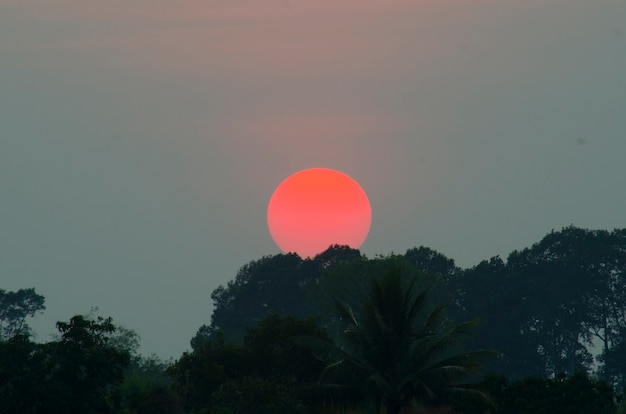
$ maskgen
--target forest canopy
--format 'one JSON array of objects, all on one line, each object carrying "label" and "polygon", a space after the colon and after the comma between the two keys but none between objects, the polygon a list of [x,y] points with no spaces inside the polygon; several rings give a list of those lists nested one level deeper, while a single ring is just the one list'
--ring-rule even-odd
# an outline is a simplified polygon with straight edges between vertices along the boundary
[{"label": "forest canopy", "polygon": [[56,324],[60,336],[46,343],[33,342],[27,321],[45,310],[45,298],[32,288],[11,292],[0,289],[0,413],[51,413],[64,412],[142,414],[158,412],[166,414],[313,413],[374,412],[391,414],[411,410],[465,414],[588,413],[623,414],[626,410],[623,395],[626,390],[626,229],[610,231],[570,227],[551,232],[530,247],[512,253],[505,259],[496,256],[464,270],[443,254],[422,245],[404,252],[369,258],[352,248],[335,245],[313,258],[303,259],[293,253],[266,256],[243,265],[233,280],[212,292],[214,312],[191,340],[191,349],[172,362],[138,355],[139,334],[106,318],[80,314]]},{"label": "forest canopy", "polygon": [[408,249],[406,253],[367,258],[358,251],[345,246],[331,246],[328,250],[312,259],[303,259],[293,254],[267,256],[244,265],[234,279],[213,291],[214,309],[210,323],[199,330],[199,334],[210,335],[218,329],[228,341],[240,342],[246,330],[271,313],[299,317],[319,316],[331,334],[335,331],[332,318],[332,295],[341,295],[353,304],[363,298],[368,279],[393,265],[405,268],[407,276],[420,272],[423,283],[432,285],[436,302],[448,304],[451,319],[464,320],[480,317],[483,321],[473,339],[475,346],[486,349],[496,349],[503,353],[504,359],[489,368],[512,379],[535,375],[552,378],[561,373],[573,374],[579,371],[597,374],[618,388],[625,386],[626,358],[626,228],[609,231],[567,227],[559,231],[553,231],[532,246],[512,253],[507,258],[493,257],[467,269],[458,268],[452,259],[425,246]]}]

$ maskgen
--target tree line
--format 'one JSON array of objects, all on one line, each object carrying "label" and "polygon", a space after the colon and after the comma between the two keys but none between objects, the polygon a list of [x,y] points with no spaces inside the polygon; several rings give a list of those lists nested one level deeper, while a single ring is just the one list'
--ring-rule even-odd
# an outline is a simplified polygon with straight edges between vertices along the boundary
[{"label": "tree line", "polygon": [[47,343],[33,343],[26,319],[44,311],[44,298],[29,288],[10,293],[0,289],[0,413],[185,413],[189,414],[290,413],[493,413],[624,413],[626,405],[621,403],[626,371],[626,343],[625,230],[601,231],[569,227],[549,234],[531,247],[511,253],[505,261],[497,256],[466,270],[456,266],[453,260],[427,247],[412,248],[402,255],[393,254],[371,258],[345,246],[334,246],[311,260],[292,254],[271,255],[245,264],[231,282],[212,291],[214,313],[190,341],[191,349],[172,362],[138,355],[139,336],[131,329],[114,325],[111,319],[82,314],[56,324],[60,337]]},{"label": "tree line", "polygon": [[459,320],[481,317],[482,322],[473,336],[473,344],[479,348],[499,350],[505,357],[488,368],[513,380],[534,376],[552,378],[561,373],[572,375],[579,371],[596,375],[620,390],[626,385],[626,229],[607,231],[568,227],[558,231],[553,231],[527,249],[512,252],[507,259],[493,257],[467,269],[458,268],[453,260],[438,252],[423,246],[407,250],[403,255],[391,254],[370,259],[345,246],[335,246],[314,258],[304,260],[293,254],[269,256],[251,262],[241,268],[234,280],[214,290],[211,296],[215,306],[210,323],[200,328],[199,334],[209,334],[217,329],[222,329],[229,341],[240,342],[247,327],[253,326],[266,315],[272,313],[297,317],[319,316],[332,333],[337,331],[332,318],[332,302],[328,291],[350,299],[353,305],[362,298],[368,279],[394,265],[423,272],[422,283],[434,286],[437,301],[448,304],[453,318]]}]

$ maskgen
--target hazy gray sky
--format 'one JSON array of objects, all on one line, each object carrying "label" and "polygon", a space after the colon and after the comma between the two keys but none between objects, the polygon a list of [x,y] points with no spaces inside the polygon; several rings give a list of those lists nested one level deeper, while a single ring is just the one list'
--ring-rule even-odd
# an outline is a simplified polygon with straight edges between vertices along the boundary
[{"label": "hazy gray sky", "polygon": [[353,176],[368,193],[372,206],[372,229],[361,251],[371,257],[425,244],[449,256],[463,267],[531,245],[551,230],[570,225],[607,229],[626,227],[626,4],[623,0],[412,0],[301,0],[179,1],[159,0],[4,0],[0,5],[0,288],[11,290],[32,286],[47,299],[47,312],[32,322],[44,341],[56,322],[99,306],[99,313],[141,333],[143,352],[178,357],[200,324],[210,322],[210,291],[231,279],[246,262],[279,252],[268,233],[265,216],[271,191],[287,176],[306,167],[331,167]]}]

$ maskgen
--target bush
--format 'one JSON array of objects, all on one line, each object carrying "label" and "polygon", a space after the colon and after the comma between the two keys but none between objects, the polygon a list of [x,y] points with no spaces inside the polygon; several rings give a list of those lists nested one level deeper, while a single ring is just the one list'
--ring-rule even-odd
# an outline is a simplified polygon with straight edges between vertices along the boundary
[{"label": "bush", "polygon": [[300,400],[296,398],[293,394],[286,386],[272,382],[262,378],[256,377],[245,377],[239,380],[230,380],[221,385],[219,389],[212,395],[212,412],[227,414],[247,414],[251,413],[260,414],[304,414],[308,412]]}]

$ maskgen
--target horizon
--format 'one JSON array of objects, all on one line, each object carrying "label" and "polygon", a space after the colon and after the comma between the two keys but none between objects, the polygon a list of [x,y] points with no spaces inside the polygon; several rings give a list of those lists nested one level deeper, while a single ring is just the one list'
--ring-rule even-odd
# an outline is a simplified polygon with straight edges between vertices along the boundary
[{"label": "horizon", "polygon": [[574,0],[499,2],[494,0],[428,1],[295,2],[279,0],[256,2],[146,1],[95,3],[35,0],[27,3],[12,1],[0,6],[0,86],[0,199],[0,288],[10,290],[33,287],[46,298],[47,311],[31,324],[45,341],[55,322],[96,308],[142,336],[142,353],[177,357],[200,326],[211,319],[211,291],[234,277],[241,266],[253,259],[278,253],[267,227],[266,211],[273,190],[290,174],[314,166],[344,171],[362,186],[371,203],[371,229],[360,251],[370,257],[423,245],[445,254],[463,268],[535,243],[551,230],[570,226],[608,230],[626,228],[624,177],[626,85],[626,8],[622,0]]}]

